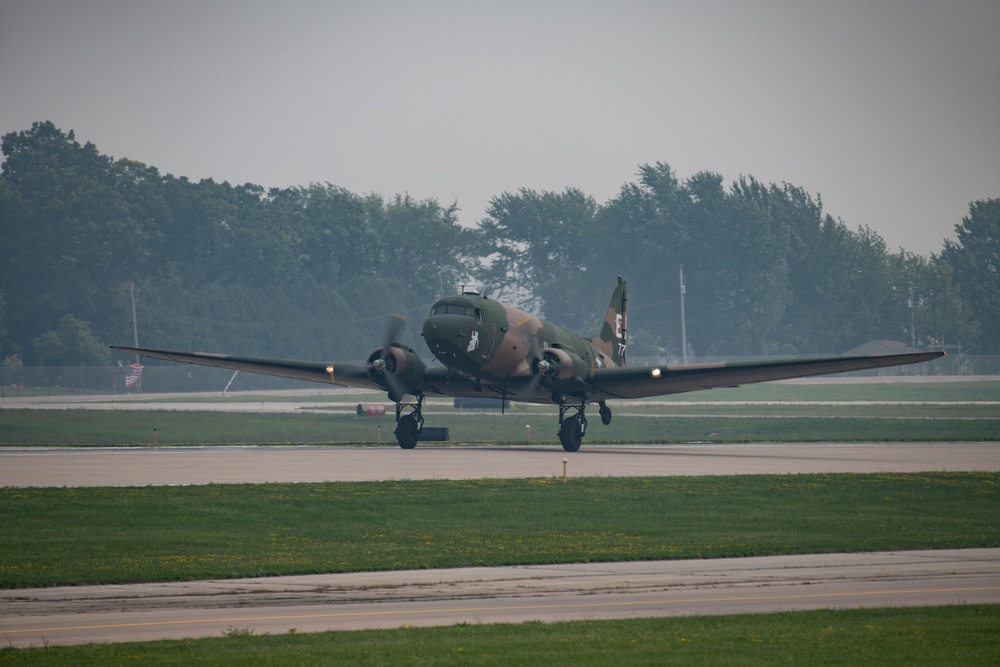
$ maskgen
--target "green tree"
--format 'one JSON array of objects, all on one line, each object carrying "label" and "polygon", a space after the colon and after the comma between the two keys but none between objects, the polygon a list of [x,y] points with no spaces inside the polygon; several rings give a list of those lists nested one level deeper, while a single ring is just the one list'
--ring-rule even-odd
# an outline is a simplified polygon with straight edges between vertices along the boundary
[{"label": "green tree", "polygon": [[968,305],[970,314],[975,320],[981,333],[978,349],[981,353],[994,354],[1000,353],[1000,279],[1000,199],[988,199],[972,202],[967,216],[955,227],[956,241],[946,240],[940,258],[951,267],[959,293]]},{"label": "green tree", "polygon": [[8,134],[3,138],[2,149],[4,155],[2,204],[4,217],[0,230],[0,264],[4,265],[0,286],[9,299],[8,323],[10,342],[24,350],[31,349],[30,341],[42,330],[54,328],[59,319],[71,310],[94,323],[100,334],[108,317],[109,292],[128,277],[134,266],[147,261],[147,248],[144,230],[134,219],[122,195],[116,190],[119,174],[115,162],[99,154],[93,144],[80,145],[71,133],[65,134],[48,122],[34,124],[30,131]]},{"label": "green tree", "polygon": [[636,179],[603,206],[576,188],[557,193],[525,189],[495,197],[478,229],[462,228],[454,207],[404,196],[358,195],[330,183],[280,189],[161,175],[156,168],[126,158],[113,160],[46,121],[4,137],[0,191],[0,350],[6,356],[20,355],[29,364],[91,357],[86,341],[124,342],[131,338],[130,282],[137,285],[140,343],[152,346],[211,349],[272,356],[359,357],[380,341],[387,311],[420,317],[433,299],[472,277],[504,290],[495,294],[584,333],[599,325],[615,275],[625,275],[631,286],[630,354],[656,354],[661,347],[680,354],[678,269],[683,264],[687,281],[688,340],[694,353],[728,355],[797,352],[838,352],[876,337],[908,338],[911,321],[922,335],[992,351],[999,349],[998,200],[977,201],[940,257],[890,256],[881,238],[866,227],[855,231],[823,213],[821,200],[790,184],[764,186],[748,175],[726,189],[719,175],[704,171],[682,182],[665,162],[639,166]]},{"label": "green tree", "polygon": [[684,187],[689,197],[687,220],[691,242],[685,261],[688,289],[691,295],[688,321],[689,341],[709,355],[763,355],[771,352],[772,342],[789,299],[787,258],[789,250],[789,235],[787,227],[773,217],[761,200],[761,187],[751,179],[740,179],[728,194],[723,188],[721,175],[702,171],[687,181]]},{"label": "green tree", "polygon": [[492,199],[480,227],[485,253],[491,258],[483,277],[488,286],[501,286],[507,290],[494,296],[507,298],[536,313],[559,318],[565,324],[575,326],[571,313],[566,312],[567,289],[585,275],[597,250],[594,234],[597,211],[597,203],[578,189],[570,188],[561,193],[521,189],[516,194],[506,193]]},{"label": "green tree", "polygon": [[931,349],[946,345],[960,345],[966,348],[974,345],[978,338],[978,331],[952,279],[953,273],[951,266],[937,258],[931,258],[902,251],[890,257],[890,281],[893,297],[882,307],[883,329],[893,333],[895,337],[919,349]]},{"label": "green tree", "polygon": [[478,245],[479,237],[475,231],[461,227],[457,218],[457,206],[442,207],[435,199],[417,201],[406,195],[397,195],[387,201],[380,196],[372,195],[365,199],[366,216],[378,241],[377,272],[400,286],[406,286],[412,291],[415,299],[429,306],[436,297],[451,293],[461,282],[469,280],[474,273],[480,254]]},{"label": "green tree", "polygon": [[306,188],[292,188],[274,199],[285,212],[299,218],[303,243],[301,247],[305,266],[319,282],[343,280],[376,275],[378,268],[378,239],[367,217],[364,198],[337,186],[314,184]]},{"label": "green tree", "polygon": [[852,231],[843,222],[823,213],[821,199],[811,195],[801,188],[786,184],[779,186],[771,184],[765,199],[772,215],[788,227],[790,234],[788,258],[791,299],[785,314],[783,338],[790,351],[813,354],[830,354],[839,353],[868,340],[878,331],[882,305],[890,295],[887,291],[887,261],[884,243],[879,236],[867,229]]},{"label": "green tree", "polygon": [[93,366],[106,365],[110,360],[110,352],[107,346],[92,333],[89,323],[68,314],[60,319],[56,329],[44,332],[32,341],[40,364],[59,366]]},{"label": "green tree", "polygon": [[594,305],[594,313],[606,306],[608,280],[619,274],[628,278],[630,287],[630,353],[640,356],[658,356],[661,349],[676,356],[681,356],[681,339],[679,311],[679,273],[681,265],[691,258],[691,229],[688,225],[688,194],[670,166],[662,162],[639,166],[637,182],[624,184],[617,195],[600,209],[595,237],[596,256],[593,263],[590,291],[599,295],[600,302]]}]

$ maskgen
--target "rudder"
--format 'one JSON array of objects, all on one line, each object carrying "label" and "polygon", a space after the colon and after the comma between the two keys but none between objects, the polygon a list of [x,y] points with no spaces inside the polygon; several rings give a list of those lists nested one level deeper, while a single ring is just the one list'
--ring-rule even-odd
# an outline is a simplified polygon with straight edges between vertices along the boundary
[{"label": "rudder", "polygon": [[613,294],[599,337],[591,341],[596,348],[605,355],[606,359],[611,361],[613,366],[626,366],[627,328],[627,310],[628,294],[627,281],[618,275],[618,283]]}]

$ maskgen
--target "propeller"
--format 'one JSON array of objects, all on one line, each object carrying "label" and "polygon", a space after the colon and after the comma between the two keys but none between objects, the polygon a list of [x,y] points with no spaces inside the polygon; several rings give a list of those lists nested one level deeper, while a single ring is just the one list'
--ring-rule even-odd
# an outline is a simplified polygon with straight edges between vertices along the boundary
[{"label": "propeller", "polygon": [[398,314],[391,314],[387,319],[385,333],[378,357],[371,362],[370,368],[383,377],[389,389],[389,398],[395,402],[401,400],[406,391],[405,385],[395,376],[396,366],[396,359],[391,352],[393,345],[397,340],[405,327],[406,319]]},{"label": "propeller", "polygon": [[528,358],[532,359],[530,366],[532,372],[532,376],[530,380],[516,395],[517,400],[523,401],[532,398],[539,385],[544,378],[554,367],[553,363],[546,359],[534,338],[532,338],[531,347]]}]

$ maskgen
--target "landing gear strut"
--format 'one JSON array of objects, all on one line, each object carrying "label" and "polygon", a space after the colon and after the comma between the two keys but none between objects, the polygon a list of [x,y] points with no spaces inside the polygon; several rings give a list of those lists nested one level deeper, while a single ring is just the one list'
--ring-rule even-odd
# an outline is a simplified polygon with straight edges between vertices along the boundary
[{"label": "landing gear strut", "polygon": [[[559,438],[564,450],[568,452],[575,452],[579,450],[586,431],[587,422],[585,414],[585,403],[581,401],[580,405],[559,405],[560,414],[559,419],[560,423]],[[567,412],[572,410],[576,413],[567,416]]]},{"label": "landing gear strut", "polygon": [[[577,405],[559,404],[559,424],[560,422],[559,438],[564,450],[568,452],[575,452],[579,450],[587,427],[587,420],[585,414],[586,400]],[[599,414],[604,425],[609,425],[612,419],[612,411],[605,401],[599,401]]]},{"label": "landing gear strut", "polygon": [[[422,415],[422,404],[424,400],[424,396],[418,396],[415,403],[396,402],[396,424],[395,435],[399,446],[403,449],[411,449],[415,448],[424,423]],[[402,414],[405,408],[411,411],[407,414]]]}]

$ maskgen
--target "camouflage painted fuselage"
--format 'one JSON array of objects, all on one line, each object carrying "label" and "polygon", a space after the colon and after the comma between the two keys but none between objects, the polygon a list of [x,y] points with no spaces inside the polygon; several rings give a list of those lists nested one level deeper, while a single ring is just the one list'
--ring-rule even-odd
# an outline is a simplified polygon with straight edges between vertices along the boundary
[{"label": "camouflage painted fuselage", "polygon": [[[486,385],[502,384],[509,378],[529,377],[538,369],[532,365],[545,356],[562,362],[551,379],[551,384],[556,385],[562,380],[590,381],[596,368],[619,366],[621,358],[612,353],[613,347],[603,345],[601,339],[590,341],[567,329],[548,323],[535,316],[472,292],[444,298],[435,303],[422,328],[426,344],[437,359],[453,372]],[[623,331],[618,340],[625,340]]]}]

